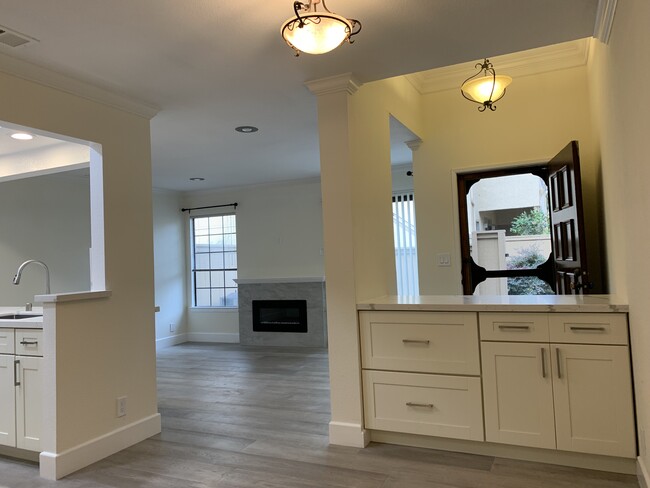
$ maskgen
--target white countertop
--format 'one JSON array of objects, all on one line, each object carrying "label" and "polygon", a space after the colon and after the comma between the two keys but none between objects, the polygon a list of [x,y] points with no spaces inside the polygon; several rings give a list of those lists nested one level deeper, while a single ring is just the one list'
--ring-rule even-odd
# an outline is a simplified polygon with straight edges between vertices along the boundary
[{"label": "white countertop", "polygon": [[386,296],[364,301],[357,304],[357,310],[364,310],[401,311],[405,310],[422,311],[474,311],[511,312],[588,312],[597,313],[628,312],[628,304],[612,295],[559,296],[553,295],[527,296],[465,296],[461,295],[449,296],[421,295],[419,296]]},{"label": "white countertop", "polygon": [[41,316],[15,320],[5,319],[0,319],[0,328],[43,328],[43,316],[42,318],[43,311],[42,307],[33,307],[32,312],[27,312],[24,307],[12,306],[14,307],[6,306],[0,306],[0,315],[11,314],[41,314]]}]

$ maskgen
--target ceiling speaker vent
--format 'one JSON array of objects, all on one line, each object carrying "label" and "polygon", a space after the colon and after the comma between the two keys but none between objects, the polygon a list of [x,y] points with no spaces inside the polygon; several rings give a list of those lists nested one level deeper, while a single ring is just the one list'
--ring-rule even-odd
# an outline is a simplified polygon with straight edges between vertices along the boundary
[{"label": "ceiling speaker vent", "polygon": [[26,46],[26,45],[39,42],[34,38],[28,36],[15,31],[13,31],[4,27],[0,26],[0,45],[8,46],[14,48]]}]

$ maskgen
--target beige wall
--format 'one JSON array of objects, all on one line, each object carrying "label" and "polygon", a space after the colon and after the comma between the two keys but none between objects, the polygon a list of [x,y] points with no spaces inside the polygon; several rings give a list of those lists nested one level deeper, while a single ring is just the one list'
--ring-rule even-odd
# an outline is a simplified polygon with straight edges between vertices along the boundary
[{"label": "beige wall", "polygon": [[[97,301],[73,302],[56,305],[56,329],[46,331],[45,340],[56,344],[56,350],[44,359],[46,386],[45,407],[51,418],[44,428],[43,449],[55,455],[112,433],[155,416],[157,411],[156,398],[152,221],[150,136],[148,119],[54,89],[0,73],[0,93],[12,93],[0,105],[0,119],[24,126],[101,144],[103,155],[103,181],[106,286],[112,291],[112,297]],[[128,396],[128,411],[126,417],[116,418],[116,397]]]},{"label": "beige wall", "polygon": [[650,481],[647,470],[650,465],[650,456],[646,447],[649,440],[647,433],[650,428],[650,328],[648,323],[650,315],[649,287],[647,277],[650,272],[647,243],[650,238],[649,214],[650,210],[648,138],[650,131],[650,103],[644,95],[650,74],[650,4],[644,0],[631,0],[618,3],[609,45],[594,43],[590,75],[591,98],[597,127],[601,140],[608,267],[612,290],[629,299],[632,352],[635,380],[636,401],[641,453],[640,460],[644,470],[646,483]]},{"label": "beige wall", "polygon": [[[476,105],[468,102],[454,89],[422,96],[422,106],[424,117],[423,145],[414,153],[415,190],[420,268],[420,289],[423,294],[460,294],[460,253],[458,231],[458,211],[456,205],[456,171],[548,161],[572,139],[579,140],[582,164],[585,216],[590,243],[596,251],[590,255],[590,269],[595,278],[599,271],[598,242],[599,231],[598,172],[597,142],[592,132],[587,85],[587,67],[583,66],[519,78],[514,81],[495,112],[478,113]],[[435,259],[436,253],[452,253],[452,266],[447,268],[437,266]]]}]

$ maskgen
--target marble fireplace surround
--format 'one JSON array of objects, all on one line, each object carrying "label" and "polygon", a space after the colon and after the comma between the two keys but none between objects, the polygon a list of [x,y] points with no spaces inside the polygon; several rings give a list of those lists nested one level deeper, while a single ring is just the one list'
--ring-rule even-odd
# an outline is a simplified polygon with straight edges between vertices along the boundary
[{"label": "marble fireplace surround", "polygon": [[[303,278],[276,278],[238,279],[239,311],[239,332],[240,344],[245,345],[289,346],[310,347],[327,347],[327,331],[325,297],[325,282],[323,277],[305,277]],[[307,300],[307,317],[308,331],[304,333],[278,332],[259,332],[253,331],[253,323],[252,300]]]}]

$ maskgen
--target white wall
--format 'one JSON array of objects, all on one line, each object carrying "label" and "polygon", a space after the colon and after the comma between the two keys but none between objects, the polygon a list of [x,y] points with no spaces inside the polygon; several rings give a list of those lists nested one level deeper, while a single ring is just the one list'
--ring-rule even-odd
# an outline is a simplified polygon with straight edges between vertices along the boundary
[{"label": "white wall", "polygon": [[[157,413],[154,313],[154,293],[150,126],[148,117],[0,72],[0,93],[12,93],[0,105],[0,120],[27,127],[101,145],[103,161],[93,166],[91,151],[91,175],[98,173],[101,188],[91,190],[91,207],[101,198],[91,225],[94,240],[96,224],[103,229],[103,242],[93,242],[94,249],[103,248],[106,286],[112,292],[110,297],[90,300],[49,303],[51,315],[45,314],[44,405],[48,420],[43,427],[41,470],[51,477],[58,477],[160,431],[160,418]],[[116,417],[116,398],[128,396],[127,416]]]},{"label": "white wall", "polygon": [[650,310],[648,277],[650,270],[647,244],[650,239],[650,193],[647,186],[650,181],[650,159],[648,155],[648,135],[650,131],[650,101],[644,96],[650,73],[650,3],[645,0],[627,0],[618,2],[609,46],[594,41],[590,66],[590,93],[597,131],[600,135],[605,207],[606,241],[608,252],[608,269],[612,291],[628,299],[638,426],[639,430],[640,462],[645,478],[645,486],[649,485],[650,454],[648,450],[650,423]]},{"label": "white wall", "polygon": [[[242,279],[320,277],[324,275],[322,250],[323,246],[320,184],[319,180],[307,180],[273,185],[236,188],[223,191],[210,191],[190,193],[184,196],[183,207],[196,207],[236,203],[238,255],[238,277]],[[190,340],[238,342],[238,326],[239,316],[236,310],[221,310],[191,309],[191,298],[188,291],[188,332]]]},{"label": "white wall", "polygon": [[0,304],[6,306],[23,306],[27,302],[34,302],[34,296],[45,293],[45,272],[39,265],[31,265],[24,269],[20,284],[16,286],[12,284],[12,279],[19,265],[28,259],[36,259],[45,262],[50,269],[52,293],[89,290],[90,286],[89,251],[90,243],[90,220],[89,179],[72,172],[0,182]]},{"label": "white wall", "polygon": [[187,331],[186,320],[187,288],[185,219],[180,210],[182,206],[180,194],[173,192],[154,190],[153,197],[154,264],[155,286],[155,303],[161,310],[155,314],[157,346],[162,347],[185,341]]}]

